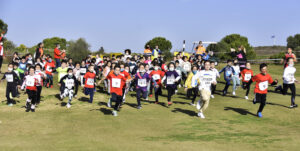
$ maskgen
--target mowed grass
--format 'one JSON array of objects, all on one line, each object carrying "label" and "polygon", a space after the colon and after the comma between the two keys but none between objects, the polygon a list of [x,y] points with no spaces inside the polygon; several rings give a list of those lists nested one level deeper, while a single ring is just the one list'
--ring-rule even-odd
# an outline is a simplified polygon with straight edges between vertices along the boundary
[{"label": "mowed grass", "polygon": [[[259,104],[253,105],[251,101],[253,98],[253,85],[250,92],[249,101],[243,99],[246,92],[239,87],[236,98],[229,95],[225,97],[216,94],[214,99],[211,100],[208,108],[204,113],[207,119],[201,119],[197,117],[196,108],[189,105],[191,99],[187,99],[182,88],[180,89],[179,93],[172,98],[174,104],[170,107],[165,106],[167,99],[165,90],[160,98],[161,105],[153,104],[154,97],[150,97],[150,102],[143,102],[143,107],[140,111],[136,109],[136,103],[135,92],[130,92],[126,98],[126,102],[121,109],[118,117],[111,116],[111,109],[105,105],[110,96],[99,92],[95,94],[93,105],[86,102],[87,98],[80,90],[78,98],[74,99],[72,107],[68,110],[65,106],[67,98],[62,102],[58,100],[56,95],[59,93],[58,87],[51,89],[43,88],[42,95],[42,101],[35,113],[26,113],[24,107],[25,102],[27,95],[22,94],[20,98],[15,99],[17,103],[12,107],[6,106],[5,89],[6,84],[1,83],[0,90],[1,97],[0,110],[0,150],[28,150],[32,151],[51,150],[123,150],[127,151],[154,150],[237,150],[299,150],[300,130],[300,108],[289,109],[290,101],[290,95],[284,96],[273,91],[274,87],[269,87],[269,92],[267,98],[268,103],[263,112],[264,117],[260,119],[255,116],[258,108]],[[282,65],[269,65],[269,72],[274,79],[277,78],[282,83],[281,77],[283,70]],[[224,88],[223,78],[220,78],[217,87],[217,94]],[[258,74],[258,65],[253,65],[254,72]],[[296,75],[299,80],[300,78],[299,71]],[[57,78],[55,78],[55,85],[57,85]],[[219,69],[225,65],[219,65]],[[230,93],[233,87],[229,87]],[[297,94],[296,102],[299,102]]]}]

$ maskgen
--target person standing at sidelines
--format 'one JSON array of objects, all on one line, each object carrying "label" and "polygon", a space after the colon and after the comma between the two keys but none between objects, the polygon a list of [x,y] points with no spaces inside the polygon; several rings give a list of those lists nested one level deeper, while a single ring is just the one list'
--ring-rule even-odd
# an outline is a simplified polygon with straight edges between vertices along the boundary
[{"label": "person standing at sidelines", "polygon": [[288,60],[289,58],[293,58],[293,61],[296,62],[297,62],[297,58],[295,54],[292,52],[292,48],[288,48],[287,51],[287,52],[284,57],[281,61],[281,63],[284,63],[284,67],[285,69],[288,65]]},{"label": "person standing at sidelines", "polygon": [[54,50],[54,57],[56,65],[56,69],[57,68],[61,66],[60,58],[61,59],[63,53],[64,55],[65,51],[66,50],[62,50],[61,52],[60,48],[60,44],[56,44],[56,48]]}]

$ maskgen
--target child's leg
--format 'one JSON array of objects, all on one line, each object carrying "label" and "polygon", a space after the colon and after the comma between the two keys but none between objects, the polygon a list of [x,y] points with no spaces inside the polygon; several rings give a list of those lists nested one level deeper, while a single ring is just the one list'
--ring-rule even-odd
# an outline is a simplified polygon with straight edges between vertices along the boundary
[{"label": "child's leg", "polygon": [[246,85],[246,95],[244,96],[248,96],[250,89],[250,85]]},{"label": "child's leg", "polygon": [[237,79],[234,75],[232,78],[233,84],[233,86],[232,90],[235,91],[236,90],[237,80]]},{"label": "child's leg", "polygon": [[53,86],[53,76],[51,75],[49,76],[50,82],[50,86]]},{"label": "child's leg", "polygon": [[258,112],[262,112],[266,103],[266,94],[260,94],[256,93],[256,97],[259,97],[255,99],[258,99],[260,102],[260,104]]},{"label": "child's leg", "polygon": [[76,96],[78,92],[78,89],[80,81],[77,81],[76,79],[75,86],[75,91],[74,96]]},{"label": "child's leg", "polygon": [[142,90],[140,89],[136,89],[136,93],[137,101],[138,106],[141,106],[141,96]]},{"label": "child's leg", "polygon": [[291,105],[295,105],[295,102],[296,90],[294,82],[293,84],[289,84],[290,86],[291,94],[292,92],[291,99]]},{"label": "child's leg", "polygon": [[94,102],[93,101],[94,92],[94,88],[89,88],[90,99],[89,102],[90,103]]},{"label": "child's leg", "polygon": [[68,102],[70,104],[72,100],[74,91],[72,90],[68,90],[69,99]]},{"label": "child's leg", "polygon": [[42,86],[37,86],[37,104],[41,103],[40,102],[40,98],[42,89]]},{"label": "child's leg", "polygon": [[193,94],[192,103],[193,105],[198,94],[198,88],[196,87],[197,88],[192,88]]},{"label": "child's leg", "polygon": [[158,102],[158,98],[160,90],[161,90],[160,86],[159,88],[154,88],[155,94],[155,102]]},{"label": "child's leg", "polygon": [[7,104],[11,104],[12,102],[11,98],[10,97],[11,89],[8,85],[6,88],[6,92]]}]

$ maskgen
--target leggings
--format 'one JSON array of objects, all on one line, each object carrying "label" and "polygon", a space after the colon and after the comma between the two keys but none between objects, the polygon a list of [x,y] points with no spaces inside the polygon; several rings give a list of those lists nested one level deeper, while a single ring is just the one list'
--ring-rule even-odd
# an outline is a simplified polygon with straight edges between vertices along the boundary
[{"label": "leggings", "polygon": [[116,102],[114,108],[114,110],[118,110],[119,107],[122,101],[122,96],[115,94],[117,93],[112,93],[111,96],[111,101]]},{"label": "leggings", "polygon": [[167,89],[166,87],[168,94],[168,102],[171,102],[171,99],[172,95],[176,94],[175,93],[175,89],[173,87],[167,86]]},{"label": "leggings", "polygon": [[287,94],[288,89],[290,89],[292,94],[291,97],[291,105],[295,105],[295,101],[296,91],[295,84],[294,83],[290,84],[283,84],[283,89],[282,86],[279,86],[279,88],[282,94],[285,95]]},{"label": "leggings", "polygon": [[142,89],[138,89],[136,90],[137,100],[138,106],[141,106],[140,100],[141,102],[141,97],[145,99],[147,98],[147,91],[143,91]]},{"label": "leggings", "polygon": [[247,83],[249,82],[243,82],[243,88],[246,89],[246,93],[245,96],[248,96],[250,89],[250,85],[252,85]]}]

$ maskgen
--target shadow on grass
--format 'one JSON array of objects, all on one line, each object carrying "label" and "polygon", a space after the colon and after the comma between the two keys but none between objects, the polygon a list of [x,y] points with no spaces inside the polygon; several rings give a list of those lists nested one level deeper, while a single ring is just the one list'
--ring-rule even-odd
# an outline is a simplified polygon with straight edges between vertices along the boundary
[{"label": "shadow on grass", "polygon": [[194,111],[183,109],[179,108],[175,108],[171,111],[175,113],[180,112],[186,114],[190,116],[197,116],[197,113]]},{"label": "shadow on grass", "polygon": [[246,109],[240,108],[226,107],[224,107],[225,112],[226,111],[231,110],[238,113],[242,115],[246,115],[250,114],[251,115],[256,116],[256,114],[250,112]]},{"label": "shadow on grass", "polygon": [[77,99],[79,100],[77,101],[88,102],[89,102],[89,98],[85,97],[81,97]]},{"label": "shadow on grass", "polygon": [[112,113],[112,111],[106,108],[102,108],[98,109],[91,109],[90,111],[98,110],[102,112],[104,115],[111,115]]},{"label": "shadow on grass", "polygon": [[279,106],[287,108],[289,108],[291,107],[280,104],[270,102],[266,102],[266,104],[271,105]]}]

